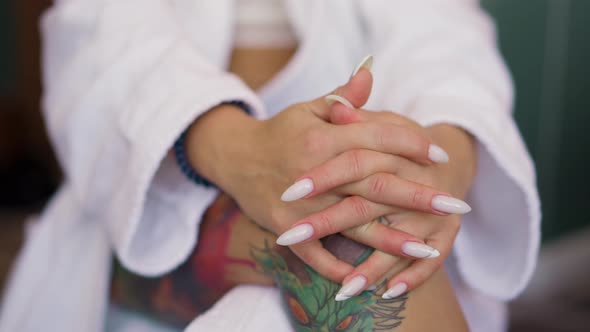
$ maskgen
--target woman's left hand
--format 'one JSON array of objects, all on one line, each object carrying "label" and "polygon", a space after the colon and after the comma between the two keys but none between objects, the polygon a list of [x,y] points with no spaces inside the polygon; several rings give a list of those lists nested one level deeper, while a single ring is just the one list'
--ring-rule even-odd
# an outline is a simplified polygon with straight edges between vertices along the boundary
[{"label": "woman's left hand", "polygon": [[[460,226],[460,215],[435,214],[398,208],[387,205],[395,191],[394,182],[387,178],[393,174],[397,177],[449,192],[456,197],[463,197],[469,188],[475,172],[475,151],[472,137],[460,129],[446,124],[423,129],[450,154],[450,163],[422,166],[399,157],[370,150],[357,150],[343,154],[341,158],[349,158],[353,154],[357,163],[351,168],[341,168],[334,169],[334,165],[342,165],[342,160],[329,161],[311,170],[302,176],[314,182],[314,192],[310,197],[335,190],[350,197],[333,206],[305,218],[293,225],[311,224],[315,231],[312,240],[340,231],[349,238],[377,249],[372,255],[345,278],[337,299],[345,300],[381,280],[401,258],[387,254],[387,248],[395,244],[388,242],[383,231],[385,227],[392,227],[423,239],[428,246],[439,250],[434,252],[426,250],[420,246],[407,246],[408,256],[430,258],[417,260],[388,282],[388,291],[384,296],[395,297],[420,285],[439,269],[450,252]],[[332,122],[338,124],[367,121],[394,122],[414,126],[419,126],[403,116],[388,112],[371,112],[349,109],[342,104],[336,103],[333,108]],[[431,199],[414,195],[408,198],[410,203]],[[382,215],[389,225],[371,220]],[[291,247],[298,252],[297,244]],[[381,187],[375,183],[389,184]],[[351,228],[350,224],[361,225]],[[313,260],[309,263],[313,268]]]}]

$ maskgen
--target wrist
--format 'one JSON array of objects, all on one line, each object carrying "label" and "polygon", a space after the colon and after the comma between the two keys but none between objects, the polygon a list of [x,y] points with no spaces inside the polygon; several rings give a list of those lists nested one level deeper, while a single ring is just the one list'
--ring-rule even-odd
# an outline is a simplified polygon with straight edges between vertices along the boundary
[{"label": "wrist", "polygon": [[245,113],[243,109],[231,104],[223,104],[213,108],[198,118],[189,128],[186,133],[186,151],[188,161],[195,171],[203,177],[219,186],[224,191],[229,192],[228,187],[233,181],[229,178],[238,172],[238,167],[244,163],[246,158],[250,155],[251,144],[255,130],[260,122]]}]

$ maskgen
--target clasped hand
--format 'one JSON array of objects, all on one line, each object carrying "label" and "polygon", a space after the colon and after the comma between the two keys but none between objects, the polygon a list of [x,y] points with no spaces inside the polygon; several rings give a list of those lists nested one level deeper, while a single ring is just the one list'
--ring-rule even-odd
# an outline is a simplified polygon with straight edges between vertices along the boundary
[{"label": "clasped hand", "polygon": [[[418,260],[391,279],[384,297],[394,297],[418,286],[437,270],[449,253],[459,228],[459,215],[470,211],[469,206],[448,192],[439,189],[449,166],[447,153],[433,141],[427,130],[406,117],[390,112],[371,112],[360,109],[366,102],[372,89],[371,59],[367,58],[354,72],[350,80],[327,96],[290,106],[271,119],[260,121],[242,119],[249,124],[239,127],[239,142],[223,151],[234,151],[220,158],[227,166],[208,175],[239,204],[242,211],[262,227],[280,235],[276,243],[289,246],[298,257],[325,277],[344,284],[335,300],[346,300],[377,282],[391,269],[401,256]],[[336,232],[377,250],[357,268],[339,260],[323,248],[319,239]]]}]

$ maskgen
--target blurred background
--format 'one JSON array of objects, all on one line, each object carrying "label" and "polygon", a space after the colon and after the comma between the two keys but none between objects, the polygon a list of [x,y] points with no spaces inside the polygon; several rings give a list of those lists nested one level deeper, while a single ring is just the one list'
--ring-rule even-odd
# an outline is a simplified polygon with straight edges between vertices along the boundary
[{"label": "blurred background", "polygon": [[[590,331],[590,215],[584,212],[590,204],[590,93],[590,17],[590,0],[482,0],[483,7],[497,20],[501,49],[512,72],[517,92],[515,117],[536,164],[539,188],[543,205],[543,245],[540,262],[532,283],[525,294],[511,304],[511,331]],[[60,173],[47,139],[39,108],[41,87],[40,79],[38,20],[42,10],[50,5],[49,0],[31,0],[9,1],[0,1],[0,45],[4,45],[0,54],[0,289],[22,240],[22,229],[27,216],[39,212],[59,183]]]}]

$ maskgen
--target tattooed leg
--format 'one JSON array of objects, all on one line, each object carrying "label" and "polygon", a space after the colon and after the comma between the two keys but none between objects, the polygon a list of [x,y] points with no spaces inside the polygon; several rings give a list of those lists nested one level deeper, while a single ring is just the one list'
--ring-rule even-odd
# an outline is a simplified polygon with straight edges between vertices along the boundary
[{"label": "tattooed leg", "polygon": [[[283,304],[296,331],[466,331],[465,323],[453,292],[443,272],[439,273],[423,286],[408,295],[389,300],[383,300],[380,295],[384,290],[381,284],[375,290],[364,292],[346,301],[337,302],[333,299],[341,285],[325,279],[298,259],[288,248],[275,246],[276,235],[262,229],[242,214],[234,202],[225,195],[221,195],[205,214],[202,222],[198,245],[188,260],[176,270],[157,278],[138,277],[116,265],[112,283],[112,300],[120,305],[142,312],[156,319],[183,326],[210,307],[231,288],[239,284],[248,284],[276,285],[282,293]],[[360,263],[371,253],[371,249],[338,235],[324,239],[324,246],[339,258],[354,264]],[[392,274],[406,267],[409,261],[401,261]]]},{"label": "tattooed leg", "polygon": [[210,307],[235,285],[246,284],[272,285],[272,279],[257,270],[256,263],[249,254],[248,241],[259,241],[266,233],[253,226],[244,218],[236,204],[227,195],[220,195],[204,214],[200,229],[198,244],[189,257],[181,266],[163,276],[152,278],[139,276],[125,269],[116,261],[114,265],[111,287],[111,302],[121,306],[144,314],[148,317],[180,327],[184,326]]}]

